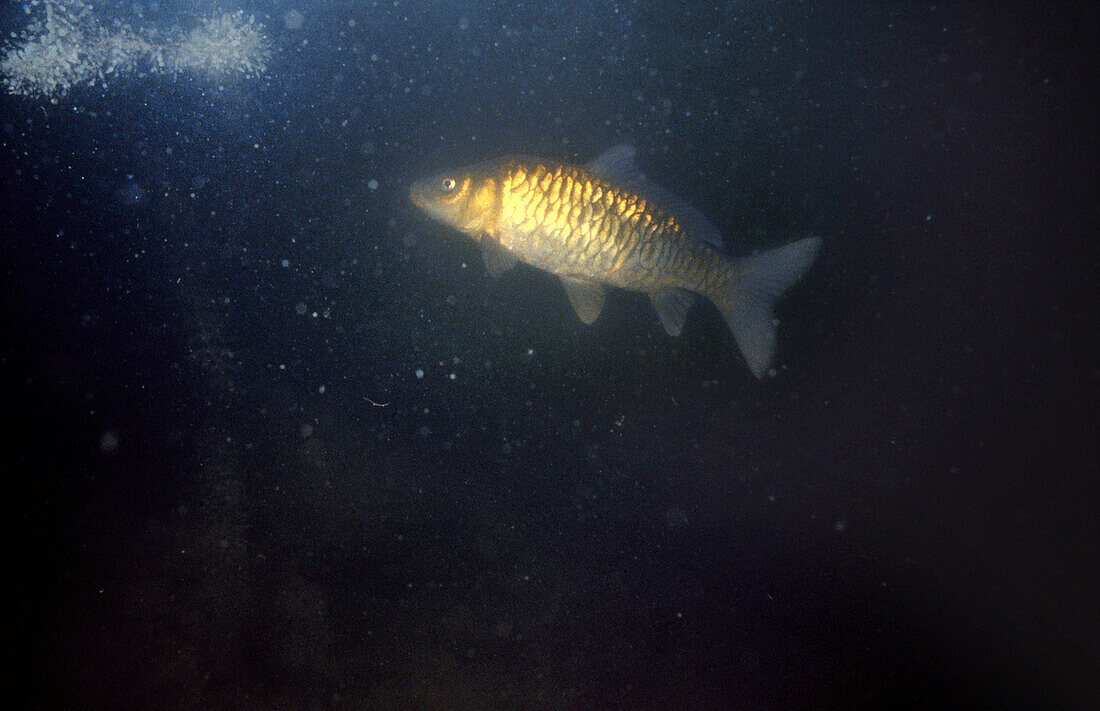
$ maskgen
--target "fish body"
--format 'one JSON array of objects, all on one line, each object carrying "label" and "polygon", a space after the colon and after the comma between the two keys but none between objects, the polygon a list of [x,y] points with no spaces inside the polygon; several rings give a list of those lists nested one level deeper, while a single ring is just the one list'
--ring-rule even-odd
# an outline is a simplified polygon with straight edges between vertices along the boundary
[{"label": "fish body", "polygon": [[711,299],[725,317],[753,373],[759,377],[767,371],[775,350],[774,300],[806,272],[819,250],[820,238],[808,238],[738,261],[723,253],[721,236],[698,212],[674,196],[649,183],[637,167],[634,148],[626,145],[614,147],[586,166],[570,166],[523,156],[508,156],[437,175],[413,184],[409,197],[427,214],[477,240],[483,247],[487,269],[496,276],[521,261],[559,276],[576,313],[587,324],[599,317],[606,285],[648,293],[667,333],[678,336],[697,294]]}]

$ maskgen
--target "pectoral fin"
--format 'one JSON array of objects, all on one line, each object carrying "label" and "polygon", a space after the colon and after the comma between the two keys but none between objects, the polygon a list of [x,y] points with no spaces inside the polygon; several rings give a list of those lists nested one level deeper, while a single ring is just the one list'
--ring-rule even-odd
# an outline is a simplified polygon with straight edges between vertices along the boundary
[{"label": "pectoral fin", "polygon": [[594,282],[574,279],[562,276],[561,280],[572,306],[579,317],[586,324],[591,324],[596,320],[602,308],[605,296],[604,287],[598,283]]},{"label": "pectoral fin", "polygon": [[494,242],[485,241],[483,244],[483,258],[487,271],[492,277],[497,278],[516,265],[517,258],[498,244]]},{"label": "pectoral fin", "polygon": [[669,336],[679,336],[688,312],[696,300],[696,294],[683,289],[666,289],[649,294],[651,302],[656,310],[664,328]]}]

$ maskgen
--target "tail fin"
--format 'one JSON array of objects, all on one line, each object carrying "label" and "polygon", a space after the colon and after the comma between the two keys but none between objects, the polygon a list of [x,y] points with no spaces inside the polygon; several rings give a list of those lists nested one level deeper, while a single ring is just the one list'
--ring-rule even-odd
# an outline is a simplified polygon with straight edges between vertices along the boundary
[{"label": "tail fin", "polygon": [[753,256],[732,265],[729,282],[724,294],[711,295],[713,300],[729,326],[751,371],[758,379],[767,371],[774,355],[776,339],[776,330],[772,308],[775,300],[802,277],[812,264],[820,248],[821,238],[810,237]]}]

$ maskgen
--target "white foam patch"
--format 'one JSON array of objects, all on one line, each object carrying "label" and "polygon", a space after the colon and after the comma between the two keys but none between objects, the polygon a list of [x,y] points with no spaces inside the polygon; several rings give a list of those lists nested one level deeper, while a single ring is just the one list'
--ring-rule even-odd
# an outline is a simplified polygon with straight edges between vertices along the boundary
[{"label": "white foam patch", "polygon": [[198,26],[188,31],[162,31],[157,28],[134,28],[121,21],[103,24],[91,5],[80,0],[32,0],[24,7],[31,20],[0,58],[0,80],[8,93],[30,97],[56,97],[81,87],[106,88],[113,79],[122,76],[169,75],[195,71],[215,79],[231,75],[255,76],[266,71],[272,52],[262,24],[238,11],[199,20]]}]

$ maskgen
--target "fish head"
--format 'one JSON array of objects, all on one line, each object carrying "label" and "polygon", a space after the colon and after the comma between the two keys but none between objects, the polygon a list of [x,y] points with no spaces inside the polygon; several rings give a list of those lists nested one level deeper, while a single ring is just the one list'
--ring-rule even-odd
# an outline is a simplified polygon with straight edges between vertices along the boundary
[{"label": "fish head", "polygon": [[413,183],[410,189],[410,200],[419,208],[432,218],[478,239],[491,227],[496,199],[496,181],[482,170],[465,168],[441,173]]}]

